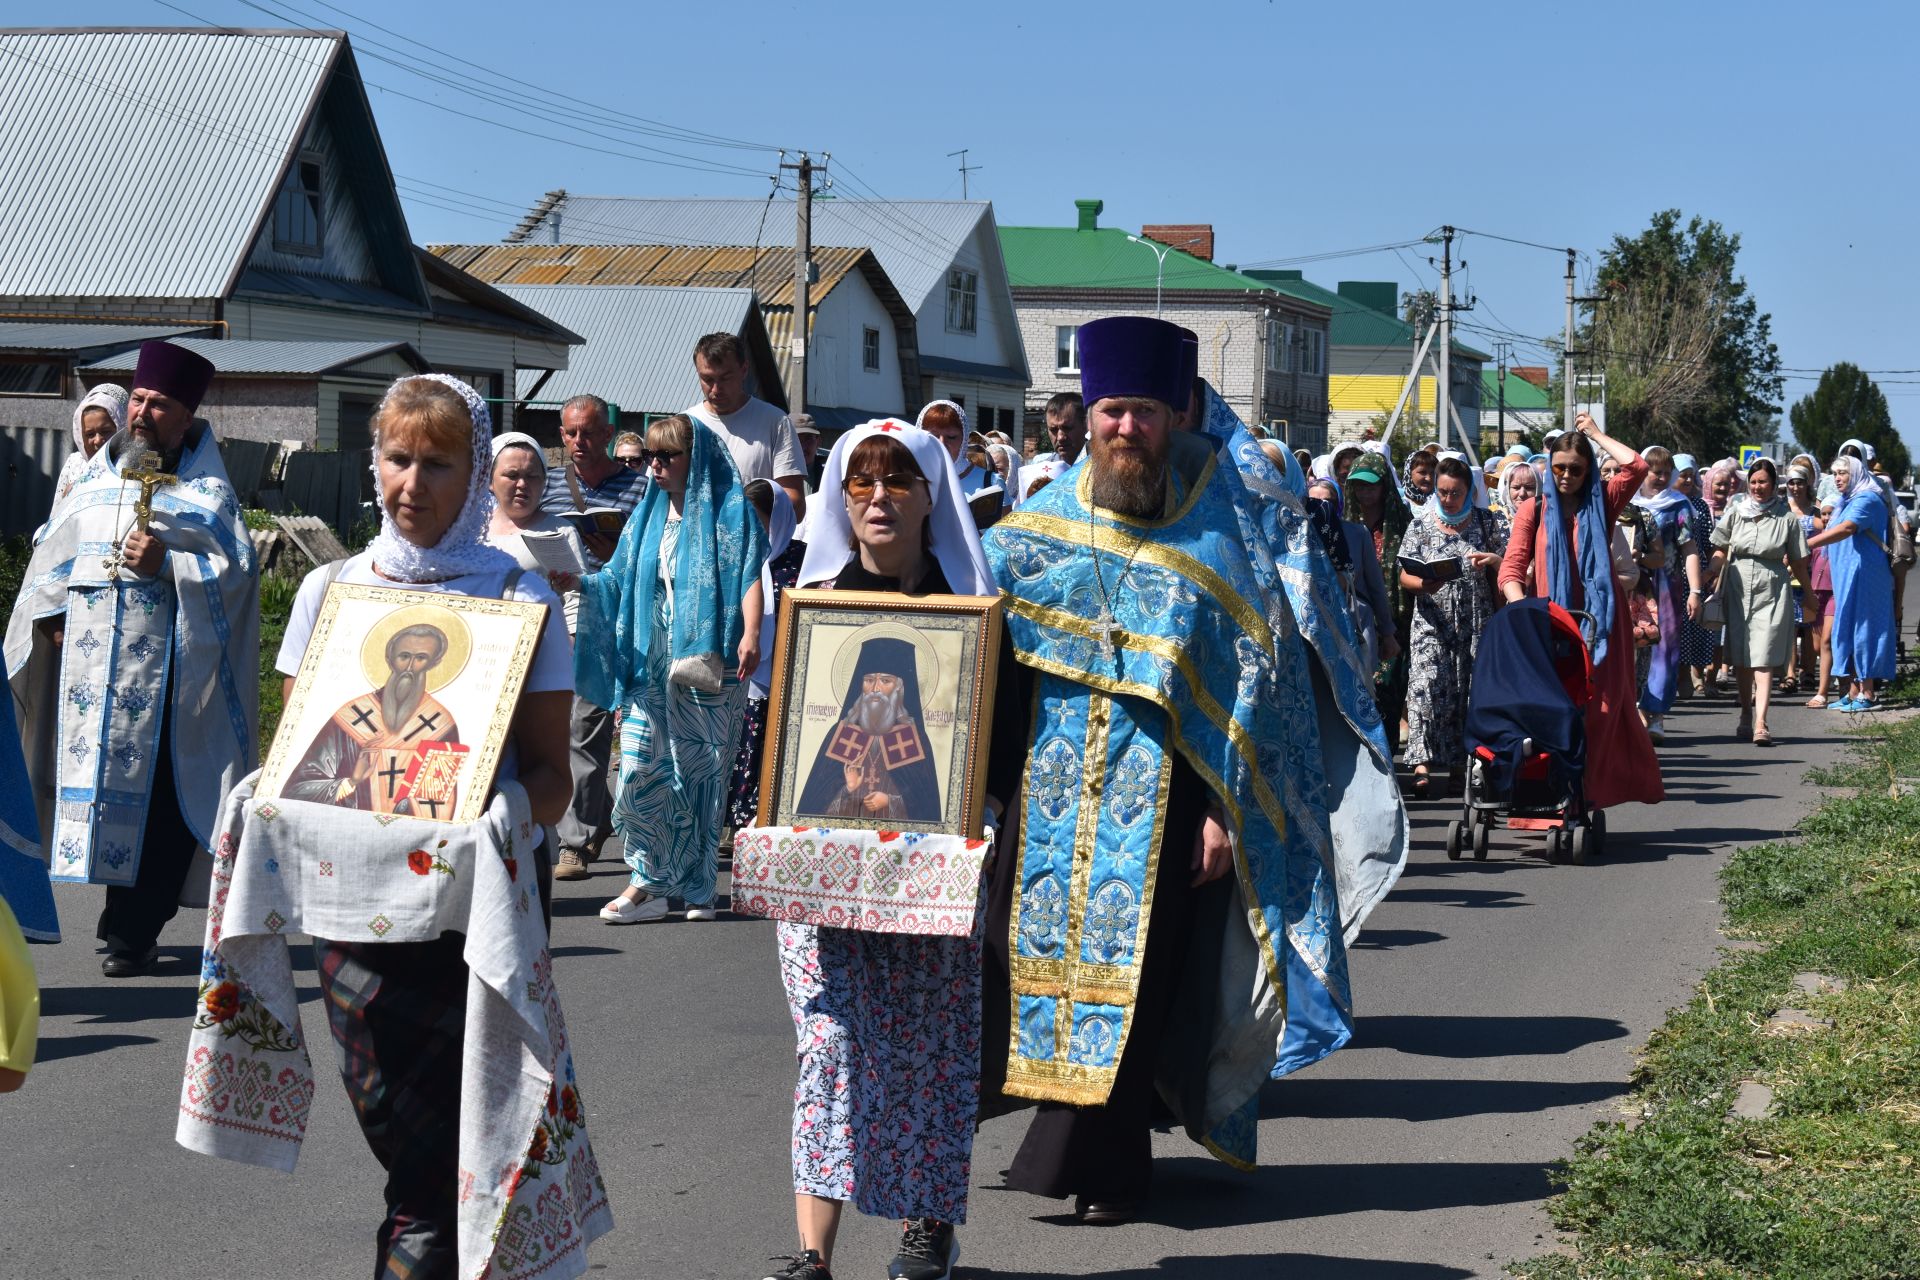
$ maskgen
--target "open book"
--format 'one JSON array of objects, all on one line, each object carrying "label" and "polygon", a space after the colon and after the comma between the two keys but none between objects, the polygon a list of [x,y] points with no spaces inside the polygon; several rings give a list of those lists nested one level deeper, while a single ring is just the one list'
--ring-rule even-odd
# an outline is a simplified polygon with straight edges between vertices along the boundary
[{"label": "open book", "polygon": [[521,538],[530,555],[548,572],[572,574],[577,577],[586,575],[592,571],[582,558],[577,542],[562,532],[522,531]]},{"label": "open book", "polygon": [[569,522],[580,534],[598,533],[618,537],[624,528],[627,518],[627,513],[612,507],[592,507],[581,511],[556,513],[560,518]]},{"label": "open book", "polygon": [[1464,557],[1450,557],[1432,561],[1420,561],[1401,554],[1396,559],[1402,571],[1420,579],[1425,583],[1444,583],[1460,577],[1465,569]]}]

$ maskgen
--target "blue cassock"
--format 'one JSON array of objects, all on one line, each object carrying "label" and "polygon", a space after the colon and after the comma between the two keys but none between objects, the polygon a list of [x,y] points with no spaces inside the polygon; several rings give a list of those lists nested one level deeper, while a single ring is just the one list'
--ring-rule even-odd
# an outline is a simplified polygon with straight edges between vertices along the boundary
[{"label": "blue cassock", "polygon": [[1407,827],[1369,682],[1336,577],[1311,532],[1295,486],[1215,395],[1202,430],[1175,435],[1169,456],[1175,480],[1162,518],[1138,521],[1092,506],[1084,461],[986,534],[987,557],[1005,595],[1008,630],[1019,661],[1038,673],[1010,944],[1013,1020],[1007,1094],[1086,1106],[1105,1102],[1127,1043],[1159,859],[1169,845],[1183,857],[1193,834],[1163,829],[1174,752],[1201,777],[1234,836],[1236,893],[1224,897],[1226,918],[1199,922],[1194,935],[1218,946],[1218,999],[1177,1008],[1168,1042],[1206,1047],[1161,1084],[1190,1135],[1227,1162],[1252,1166],[1260,1085],[1321,1058],[1350,1039],[1353,1018],[1344,946],[1405,865]]}]

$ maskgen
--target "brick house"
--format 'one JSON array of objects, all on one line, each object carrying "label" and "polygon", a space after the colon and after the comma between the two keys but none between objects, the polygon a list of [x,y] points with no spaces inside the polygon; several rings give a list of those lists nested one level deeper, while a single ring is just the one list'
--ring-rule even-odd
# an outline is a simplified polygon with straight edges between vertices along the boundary
[{"label": "brick house", "polygon": [[1075,227],[1000,227],[1000,240],[1033,382],[1026,396],[1028,438],[1039,436],[1041,406],[1056,392],[1080,389],[1074,334],[1079,324],[1108,315],[1155,314],[1194,331],[1201,340],[1201,373],[1247,423],[1266,425],[1295,445],[1320,451],[1326,439],[1329,306],[1301,290],[1253,278],[1212,264],[1213,233],[1205,224],[1146,227],[1139,238],[1098,224],[1102,201],[1078,200]]}]

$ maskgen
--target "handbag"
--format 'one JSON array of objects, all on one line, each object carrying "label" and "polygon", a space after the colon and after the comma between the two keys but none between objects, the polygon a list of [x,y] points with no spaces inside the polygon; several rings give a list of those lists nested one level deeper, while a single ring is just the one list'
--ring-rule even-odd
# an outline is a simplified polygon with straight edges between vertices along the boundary
[{"label": "handbag", "polygon": [[1697,625],[1706,630],[1714,630],[1724,628],[1727,624],[1725,606],[1721,591],[1717,588],[1703,599]]},{"label": "handbag", "polygon": [[720,656],[716,653],[706,653],[672,660],[669,669],[669,679],[671,683],[703,693],[714,694],[722,690],[724,672]]}]

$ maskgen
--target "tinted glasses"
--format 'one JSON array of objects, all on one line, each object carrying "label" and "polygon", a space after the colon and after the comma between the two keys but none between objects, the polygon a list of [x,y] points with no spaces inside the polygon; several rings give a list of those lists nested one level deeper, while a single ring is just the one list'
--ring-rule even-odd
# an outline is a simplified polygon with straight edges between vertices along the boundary
[{"label": "tinted glasses", "polygon": [[924,478],[916,474],[907,472],[896,472],[881,476],[859,473],[850,473],[844,478],[843,487],[850,496],[861,501],[870,501],[877,486],[884,490],[888,497],[897,501],[906,499],[912,492],[914,484],[926,484]]},{"label": "tinted glasses", "polygon": [[644,449],[638,456],[638,465],[643,468],[652,466],[656,462],[663,467],[670,466],[672,462],[685,454],[685,450],[663,449]]}]

